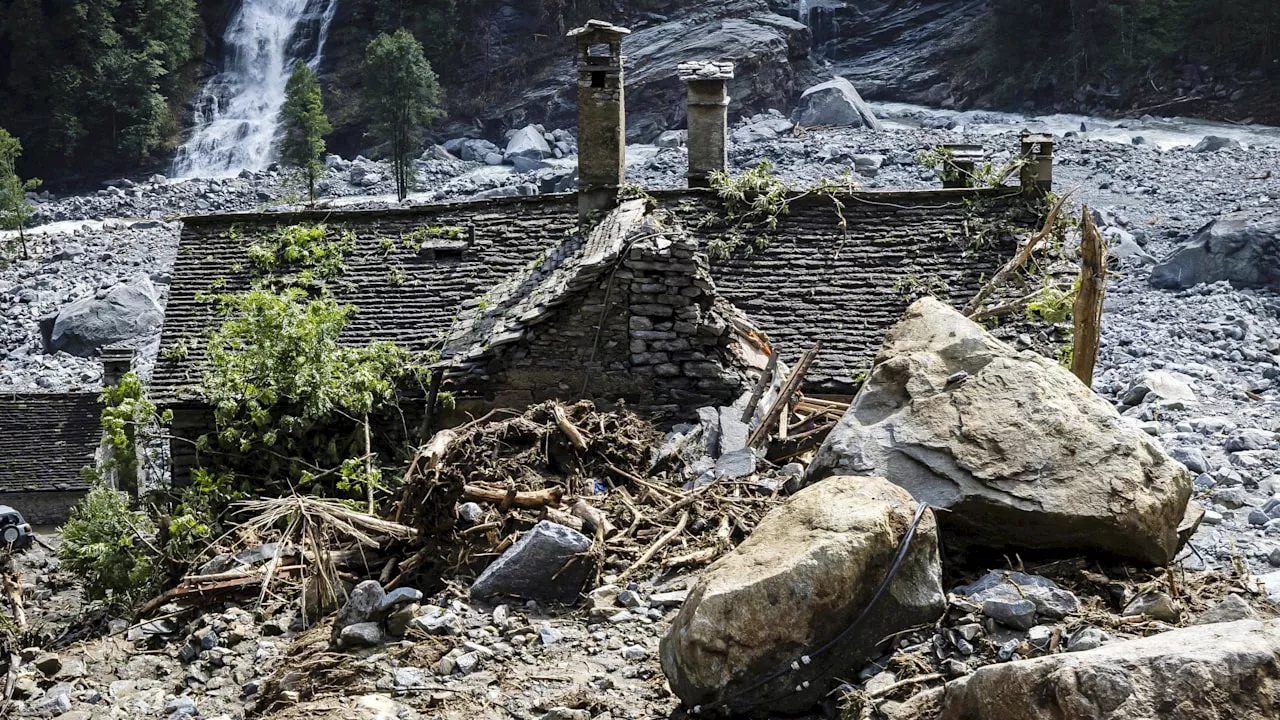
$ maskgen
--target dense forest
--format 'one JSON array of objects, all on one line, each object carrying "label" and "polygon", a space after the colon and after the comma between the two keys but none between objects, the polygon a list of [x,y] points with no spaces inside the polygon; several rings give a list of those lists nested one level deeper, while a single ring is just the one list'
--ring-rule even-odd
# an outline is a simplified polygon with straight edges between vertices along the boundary
[{"label": "dense forest", "polygon": [[169,147],[176,136],[182,105],[193,88],[203,46],[195,0],[2,0],[0,18],[0,124],[21,138],[25,151],[22,164],[38,173],[87,172],[95,167],[130,165]]},{"label": "dense forest", "polygon": [[988,0],[991,13],[980,59],[988,72],[997,75],[1003,101],[1015,100],[1030,87],[1056,84],[1069,91],[1082,84],[1106,80],[1118,86],[1149,82],[1152,75],[1181,61],[1212,65],[1219,76],[1237,73],[1276,72],[1280,67],[1280,3],[1275,0]]}]

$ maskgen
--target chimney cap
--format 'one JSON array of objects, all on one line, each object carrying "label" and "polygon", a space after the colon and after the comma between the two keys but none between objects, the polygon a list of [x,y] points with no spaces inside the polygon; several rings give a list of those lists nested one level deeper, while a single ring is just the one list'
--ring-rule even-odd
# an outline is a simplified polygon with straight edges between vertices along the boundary
[{"label": "chimney cap", "polygon": [[696,60],[679,63],[678,68],[679,77],[685,81],[727,79],[734,79],[734,63],[730,61]]},{"label": "chimney cap", "polygon": [[614,25],[606,21],[590,19],[581,27],[572,29],[567,33],[567,37],[575,37],[590,33],[598,33],[610,35],[626,35],[632,33],[629,29],[619,26]]}]

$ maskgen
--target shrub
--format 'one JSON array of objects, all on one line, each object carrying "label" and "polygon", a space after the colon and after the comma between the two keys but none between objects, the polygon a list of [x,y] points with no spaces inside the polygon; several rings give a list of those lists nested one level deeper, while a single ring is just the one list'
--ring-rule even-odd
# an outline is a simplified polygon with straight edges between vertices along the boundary
[{"label": "shrub", "polygon": [[69,519],[61,530],[63,541],[57,553],[63,568],[80,578],[85,596],[92,601],[101,601],[115,608],[130,608],[154,593],[154,568],[155,552],[150,546],[148,536],[154,534],[154,527],[145,513],[131,510],[128,495],[103,486],[96,486],[72,510]]}]

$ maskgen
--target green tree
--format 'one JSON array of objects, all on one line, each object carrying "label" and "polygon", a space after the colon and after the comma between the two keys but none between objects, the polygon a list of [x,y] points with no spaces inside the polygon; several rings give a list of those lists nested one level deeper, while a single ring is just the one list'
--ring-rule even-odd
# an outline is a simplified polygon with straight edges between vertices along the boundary
[{"label": "green tree", "polygon": [[16,163],[22,152],[22,146],[19,140],[0,127],[0,229],[18,229],[24,259],[29,257],[25,241],[24,226],[27,220],[34,213],[34,207],[26,200],[26,193],[40,186],[40,180],[36,179],[20,180],[16,170]]},{"label": "green tree", "polygon": [[286,98],[281,111],[284,136],[281,148],[281,159],[288,165],[299,168],[306,175],[310,201],[315,204],[315,182],[323,166],[320,159],[324,155],[326,148],[323,136],[333,130],[323,110],[322,98],[317,75],[305,62],[297,60],[286,87]]},{"label": "green tree", "polygon": [[366,100],[372,121],[372,132],[389,145],[398,196],[402,201],[408,194],[413,157],[423,146],[422,131],[428,122],[442,115],[442,96],[437,77],[424,55],[422,45],[404,28],[389,35],[384,33],[369,43],[361,69]]},{"label": "green tree", "polygon": [[62,543],[58,550],[58,556],[64,569],[80,578],[85,596],[92,601],[103,601],[114,608],[127,609],[154,593],[154,560],[158,554],[150,542],[155,530],[147,514],[131,509],[128,495],[98,484],[71,510],[69,520],[61,529]]}]

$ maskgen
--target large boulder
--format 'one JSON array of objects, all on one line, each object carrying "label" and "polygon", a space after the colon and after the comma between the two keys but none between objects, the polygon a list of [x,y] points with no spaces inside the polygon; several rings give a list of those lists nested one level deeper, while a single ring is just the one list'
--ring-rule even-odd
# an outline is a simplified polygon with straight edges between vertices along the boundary
[{"label": "large boulder", "polygon": [[1280,289],[1280,211],[1273,208],[1257,208],[1221,216],[1209,223],[1153,268],[1148,282],[1156,288],[1173,289],[1188,288],[1198,284],[1226,281],[1237,287],[1269,288]]},{"label": "large boulder", "polygon": [[1280,621],[1241,620],[1236,622],[1202,625],[1088,650],[986,666],[908,702],[894,717],[929,718],[933,720],[1049,720],[1099,718],[1178,718],[1188,720],[1257,720],[1280,717]]},{"label": "large boulder", "polygon": [[509,163],[518,158],[537,161],[552,155],[552,151],[545,138],[543,133],[530,124],[515,132],[509,140],[503,156],[504,160]]},{"label": "large boulder", "polygon": [[1190,474],[1138,427],[1124,420],[1110,403],[1096,395],[1060,365],[1030,351],[1019,352],[997,340],[955,310],[931,297],[912,303],[902,320],[888,333],[865,386],[819,450],[809,469],[810,481],[831,475],[864,474],[885,476],[910,491],[918,501],[949,510],[940,520],[955,541],[985,546],[1103,551],[1157,565],[1171,561],[1179,544],[1177,531],[1192,491]]},{"label": "large boulder", "polygon": [[828,691],[831,678],[876,656],[878,643],[901,630],[936,621],[944,609],[936,526],[930,510],[922,518],[902,563],[883,596],[847,637],[887,574],[917,508],[909,494],[881,477],[836,477],[801,490],[783,506],[770,512],[746,541],[706,570],[660,644],[661,665],[672,689],[688,706],[724,705],[731,711],[799,712],[812,706]]},{"label": "large boulder", "polygon": [[825,125],[864,127],[875,130],[883,129],[870,106],[864,101],[850,82],[844,78],[837,76],[831,80],[811,87],[802,93],[796,112],[797,124],[807,127]]},{"label": "large boulder", "polygon": [[540,522],[522,536],[506,551],[483,571],[470,588],[470,596],[479,599],[500,595],[515,596],[545,602],[569,604],[576,602],[593,567],[586,556],[592,543],[589,538],[570,528],[544,520]]},{"label": "large boulder", "polygon": [[163,316],[155,287],[145,275],[139,275],[128,282],[118,284],[99,296],[84,297],[64,306],[56,313],[42,318],[40,326],[44,350],[49,353],[60,351],[84,357],[95,356],[101,347],[141,336],[153,331],[160,326]]}]

